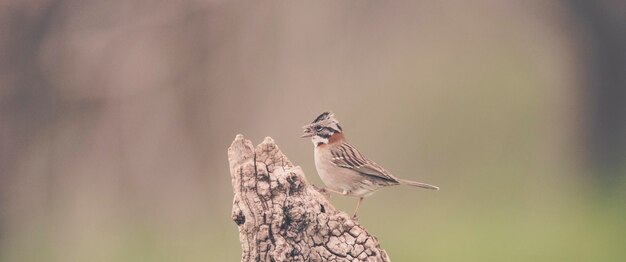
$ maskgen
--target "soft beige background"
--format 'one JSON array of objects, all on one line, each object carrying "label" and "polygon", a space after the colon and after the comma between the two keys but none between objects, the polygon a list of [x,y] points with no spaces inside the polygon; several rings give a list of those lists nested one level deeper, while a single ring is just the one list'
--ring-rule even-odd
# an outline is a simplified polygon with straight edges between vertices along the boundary
[{"label": "soft beige background", "polygon": [[[504,2],[500,1],[321,1],[307,2],[173,1],[8,1],[2,8],[3,29],[2,56],[14,62],[0,76],[2,160],[0,230],[0,261],[238,261],[240,256],[237,228],[230,218],[232,195],[225,149],[239,132],[256,143],[271,135],[293,162],[302,166],[311,182],[320,184],[312,159],[312,143],[299,137],[302,127],[326,109],[334,111],[351,142],[397,176],[432,183],[443,188],[438,192],[399,187],[381,191],[364,202],[360,220],[381,242],[394,261],[620,261],[626,257],[625,186],[621,178],[609,191],[602,190],[589,169],[584,139],[584,33],[563,1]],[[339,197],[332,200],[340,209],[351,211],[356,201]]]}]

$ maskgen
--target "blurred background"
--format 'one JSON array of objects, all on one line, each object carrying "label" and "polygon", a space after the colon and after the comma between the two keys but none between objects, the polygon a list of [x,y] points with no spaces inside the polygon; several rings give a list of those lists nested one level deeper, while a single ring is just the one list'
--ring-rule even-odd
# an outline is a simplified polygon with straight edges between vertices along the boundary
[{"label": "blurred background", "polygon": [[[614,0],[582,1],[329,1],[295,2],[201,1],[149,1],[3,0],[0,4],[0,261],[239,261],[241,253],[236,225],[230,218],[232,195],[226,152],[236,134],[242,133],[256,144],[271,135],[294,164],[301,165],[311,182],[321,184],[313,165],[313,146],[309,140],[299,138],[301,127],[326,110],[333,110],[351,142],[397,176],[440,185],[439,193],[402,187],[383,190],[363,202],[360,221],[377,237],[394,261],[625,261],[626,252],[626,3]],[[341,209],[351,212],[357,200],[335,196],[332,201]]]}]

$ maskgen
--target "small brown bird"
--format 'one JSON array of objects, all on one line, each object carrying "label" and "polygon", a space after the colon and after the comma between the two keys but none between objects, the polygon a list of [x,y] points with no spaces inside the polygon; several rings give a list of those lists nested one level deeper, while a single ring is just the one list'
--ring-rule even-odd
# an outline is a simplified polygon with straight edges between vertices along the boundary
[{"label": "small brown bird", "polygon": [[316,168],[320,177],[326,186],[325,190],[341,195],[357,197],[359,198],[353,218],[357,218],[357,214],[363,199],[383,187],[397,185],[409,185],[429,189],[438,190],[439,188],[435,186],[423,183],[397,178],[395,177],[382,167],[364,156],[360,151],[346,141],[342,129],[337,120],[331,112],[325,112],[320,115],[310,124],[303,127],[304,131],[302,137],[310,137],[314,145],[314,156]]}]

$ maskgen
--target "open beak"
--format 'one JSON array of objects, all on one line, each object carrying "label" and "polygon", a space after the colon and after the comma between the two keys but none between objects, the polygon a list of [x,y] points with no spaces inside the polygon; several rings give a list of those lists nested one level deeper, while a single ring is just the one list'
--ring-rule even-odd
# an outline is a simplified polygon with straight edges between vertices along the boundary
[{"label": "open beak", "polygon": [[303,131],[302,138],[311,137],[315,135],[310,127],[308,125],[303,127],[304,130]]}]

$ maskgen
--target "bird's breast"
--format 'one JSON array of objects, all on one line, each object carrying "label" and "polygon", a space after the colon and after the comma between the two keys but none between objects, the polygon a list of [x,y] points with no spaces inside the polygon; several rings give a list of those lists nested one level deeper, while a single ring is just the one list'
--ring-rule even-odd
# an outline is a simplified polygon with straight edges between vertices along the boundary
[{"label": "bird's breast", "polygon": [[328,148],[324,148],[316,147],[314,154],[315,154],[315,163],[317,171],[321,179],[326,186],[327,187],[335,191],[344,192],[348,195],[357,196],[365,195],[366,192],[360,192],[362,188],[363,178],[357,171],[347,168],[337,167],[332,161],[332,154]]}]

